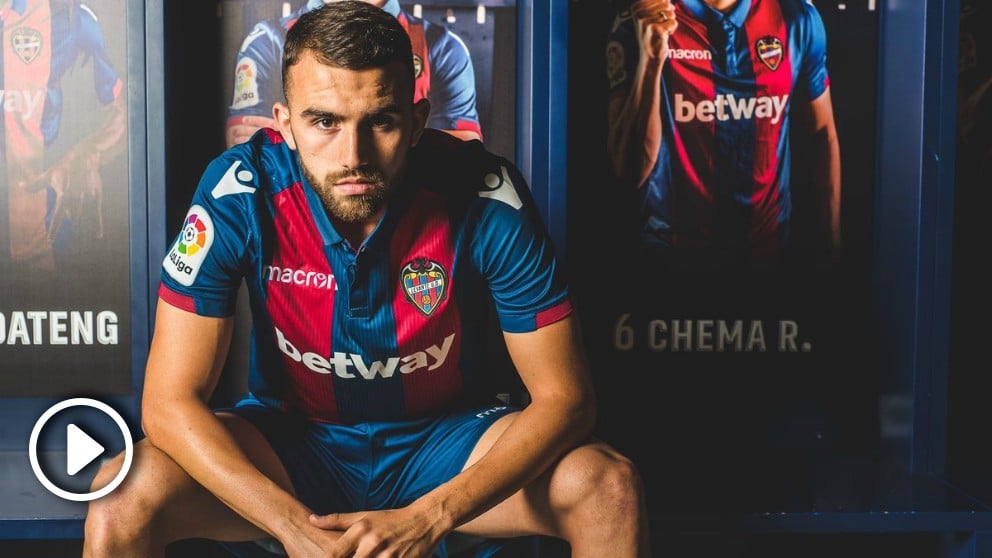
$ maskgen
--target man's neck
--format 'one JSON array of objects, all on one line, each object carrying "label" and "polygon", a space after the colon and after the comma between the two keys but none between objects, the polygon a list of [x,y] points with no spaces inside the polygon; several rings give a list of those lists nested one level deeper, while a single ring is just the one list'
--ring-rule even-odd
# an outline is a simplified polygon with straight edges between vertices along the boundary
[{"label": "man's neck", "polygon": [[382,211],[373,218],[359,223],[345,222],[338,219],[332,218],[332,223],[340,235],[347,240],[351,247],[357,252],[368,237],[372,234],[379,222],[382,216]]},{"label": "man's neck", "polygon": [[375,229],[375,225],[366,223],[344,223],[335,219],[333,223],[339,234],[346,240],[356,252]]},{"label": "man's neck", "polygon": [[731,11],[738,2],[740,0],[703,0],[705,3],[714,9],[719,11],[725,14]]}]

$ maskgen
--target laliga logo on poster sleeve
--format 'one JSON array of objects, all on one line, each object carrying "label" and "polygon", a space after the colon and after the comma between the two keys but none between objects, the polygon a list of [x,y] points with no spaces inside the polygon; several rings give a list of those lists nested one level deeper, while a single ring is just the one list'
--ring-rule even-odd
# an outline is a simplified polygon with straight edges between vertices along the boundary
[{"label": "laliga logo on poster sleeve", "polygon": [[184,286],[192,286],[201,265],[214,240],[214,230],[212,221],[204,208],[198,205],[193,205],[189,211],[184,225],[179,237],[163,263],[164,267],[171,277]]},{"label": "laliga logo on poster sleeve", "polygon": [[236,109],[241,109],[257,105],[259,101],[257,75],[258,71],[257,66],[254,60],[248,57],[244,57],[238,60],[235,79],[235,89],[233,98],[231,108]]}]

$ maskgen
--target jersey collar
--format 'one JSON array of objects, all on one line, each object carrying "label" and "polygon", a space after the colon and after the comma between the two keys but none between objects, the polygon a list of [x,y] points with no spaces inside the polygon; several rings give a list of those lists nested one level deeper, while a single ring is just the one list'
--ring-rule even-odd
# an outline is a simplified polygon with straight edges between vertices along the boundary
[{"label": "jersey collar", "polygon": [[697,19],[704,22],[720,22],[725,19],[730,21],[733,25],[739,28],[743,26],[744,22],[752,4],[752,0],[739,0],[729,13],[725,14],[713,8],[701,0],[680,0],[680,3]]},{"label": "jersey collar", "polygon": [[6,14],[10,12],[18,13],[19,15],[23,15],[25,11],[26,7],[26,0],[13,0],[6,6],[0,6],[0,17],[3,17],[5,20]]},{"label": "jersey collar", "polygon": [[[400,12],[400,7],[399,0],[390,0],[381,8],[395,17],[397,17]],[[309,0],[307,5],[308,11],[315,9],[321,6],[325,3],[324,0]]]}]

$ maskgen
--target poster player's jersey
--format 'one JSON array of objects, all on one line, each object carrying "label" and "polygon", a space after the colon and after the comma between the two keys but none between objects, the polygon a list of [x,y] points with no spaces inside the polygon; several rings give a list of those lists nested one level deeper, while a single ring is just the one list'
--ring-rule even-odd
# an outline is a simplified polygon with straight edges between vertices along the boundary
[{"label": "poster player's jersey", "polygon": [[46,185],[36,180],[44,170],[45,150],[58,136],[62,117],[62,97],[61,78],[80,60],[91,63],[96,97],[102,104],[110,103],[121,93],[122,83],[105,54],[103,35],[96,16],[84,3],[70,9],[71,2],[59,2],[50,6],[48,0],[11,0],[0,8],[0,29],[2,33],[2,55],[0,65],[0,151],[6,188],[0,188],[0,196],[6,193],[6,209],[0,217],[0,260],[8,257],[20,265],[19,271],[50,271],[54,266],[46,225],[47,198]]},{"label": "poster player's jersey", "polygon": [[[412,16],[401,10],[398,0],[390,0],[381,8],[396,17],[410,36],[413,49],[416,81],[414,100],[429,98],[431,105],[428,127],[446,130],[470,130],[482,135],[476,105],[475,77],[469,51],[459,37],[442,27]],[[245,38],[240,48],[235,69],[234,93],[229,112],[229,121],[246,116],[272,117],[272,104],[283,101],[281,70],[283,48],[287,31],[301,15],[323,5],[323,0],[309,0],[304,6],[288,17],[258,23]]]},{"label": "poster player's jersey", "polygon": [[521,174],[508,162],[485,151],[480,141],[462,141],[439,131],[428,129],[410,156],[405,182],[399,186],[377,228],[362,245],[354,248],[335,231],[316,192],[303,177],[297,155],[274,130],[261,129],[247,142],[234,146],[207,166],[181,231],[164,259],[160,296],[173,306],[205,316],[232,316],[240,283],[246,281],[253,321],[248,389],[260,400],[283,409],[300,411],[314,420],[345,423],[413,417],[480,401],[487,315],[493,303],[503,331],[528,332],[560,319],[572,312],[566,286],[547,235]]},{"label": "poster player's jersey", "polygon": [[[641,189],[644,241],[649,245],[742,250],[757,256],[776,256],[787,240],[791,210],[790,181],[789,108],[793,102],[806,103],[819,97],[828,87],[825,32],[818,12],[804,0],[741,0],[725,15],[698,0],[677,0],[678,27],[669,40],[669,56],[663,68],[661,102],[663,137],[656,164]],[[611,96],[625,96],[633,84],[639,52],[630,12],[626,10],[617,15],[607,46],[607,66]]]}]

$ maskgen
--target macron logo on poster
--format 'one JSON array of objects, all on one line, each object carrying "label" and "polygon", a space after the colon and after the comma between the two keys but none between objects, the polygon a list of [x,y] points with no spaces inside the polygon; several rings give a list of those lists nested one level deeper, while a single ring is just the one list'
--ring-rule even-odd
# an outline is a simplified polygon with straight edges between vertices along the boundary
[{"label": "macron logo on poster", "polygon": [[214,228],[211,219],[204,208],[198,205],[194,205],[190,208],[182,230],[177,240],[163,262],[163,267],[173,279],[185,286],[191,286],[194,282],[200,268],[214,240]]}]

